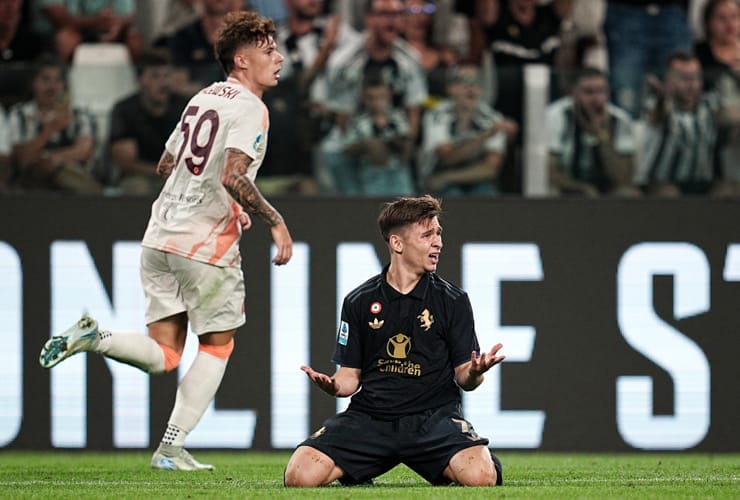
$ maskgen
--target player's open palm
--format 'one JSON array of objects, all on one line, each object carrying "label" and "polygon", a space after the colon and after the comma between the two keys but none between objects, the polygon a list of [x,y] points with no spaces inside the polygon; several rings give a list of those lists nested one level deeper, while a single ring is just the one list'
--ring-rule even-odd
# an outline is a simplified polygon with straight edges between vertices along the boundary
[{"label": "player's open palm", "polygon": [[335,379],[323,373],[314,370],[308,366],[301,366],[301,370],[305,372],[313,383],[325,392],[333,396],[337,394],[338,388]]},{"label": "player's open palm", "polygon": [[505,355],[498,355],[498,352],[502,349],[503,345],[500,343],[496,343],[489,352],[483,352],[478,357],[474,351],[471,355],[470,372],[476,374],[482,374],[484,373],[494,366],[500,363],[505,359]]}]

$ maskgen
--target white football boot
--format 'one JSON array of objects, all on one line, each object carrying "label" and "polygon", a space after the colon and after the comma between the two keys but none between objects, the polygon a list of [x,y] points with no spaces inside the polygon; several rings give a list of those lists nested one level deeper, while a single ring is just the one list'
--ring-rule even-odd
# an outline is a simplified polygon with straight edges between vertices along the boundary
[{"label": "white football boot", "polygon": [[214,470],[213,465],[200,463],[184,448],[176,448],[161,444],[154,453],[151,460],[151,467],[155,469],[179,471],[191,471],[206,470],[210,471]]},{"label": "white football boot", "polygon": [[98,325],[96,320],[84,314],[76,323],[60,335],[51,337],[45,344],[41,351],[39,358],[40,365],[45,368],[51,368],[70,356],[80,352],[94,350],[99,343],[98,330]]}]

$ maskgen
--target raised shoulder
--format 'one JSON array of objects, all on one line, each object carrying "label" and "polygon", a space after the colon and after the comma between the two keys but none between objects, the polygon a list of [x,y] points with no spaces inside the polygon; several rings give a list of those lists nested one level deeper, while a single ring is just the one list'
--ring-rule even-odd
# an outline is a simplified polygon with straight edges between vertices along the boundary
[{"label": "raised shoulder", "polygon": [[573,100],[571,96],[566,96],[558,99],[550,103],[546,107],[546,112],[549,114],[560,114],[564,113],[567,109],[571,109],[573,106]]},{"label": "raised shoulder", "polygon": [[468,294],[465,291],[459,287],[441,277],[435,273],[431,273],[429,277],[429,285],[434,291],[445,294],[450,300],[454,301]]},{"label": "raised shoulder", "polygon": [[355,303],[368,293],[378,289],[381,285],[383,281],[383,275],[379,274],[369,279],[346,295],[346,301],[351,304]]}]

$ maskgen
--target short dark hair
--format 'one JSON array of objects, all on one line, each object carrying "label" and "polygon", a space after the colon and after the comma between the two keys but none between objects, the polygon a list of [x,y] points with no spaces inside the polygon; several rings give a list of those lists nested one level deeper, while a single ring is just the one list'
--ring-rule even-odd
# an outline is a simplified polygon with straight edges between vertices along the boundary
[{"label": "short dark hair", "polygon": [[669,55],[666,61],[666,69],[670,69],[672,65],[676,62],[688,63],[694,61],[700,62],[698,58],[694,53],[686,50],[676,50]]},{"label": "short dark hair", "polygon": [[479,65],[471,62],[462,62],[448,67],[445,72],[445,80],[447,84],[462,83],[468,83],[468,79],[461,76],[461,70],[468,68],[476,69],[478,73],[478,77],[476,79],[477,85],[482,85],[482,80],[481,69]]},{"label": "short dark hair", "polygon": [[33,63],[33,69],[31,77],[32,81],[40,74],[43,69],[50,68],[54,68],[59,69],[63,76],[66,77],[67,66],[62,60],[52,53],[44,52],[35,59]]},{"label": "short dark hair", "polygon": [[252,11],[229,12],[225,17],[222,25],[218,32],[217,39],[214,45],[214,55],[228,75],[234,68],[234,55],[240,47],[252,44],[260,45],[266,43],[275,33],[275,26],[272,19],[262,17]]},{"label": "short dark hair", "polygon": [[584,67],[575,72],[573,79],[573,85],[574,87],[579,84],[582,80],[590,78],[602,78],[608,80],[605,72],[599,69],[592,67]]},{"label": "short dark hair", "polygon": [[425,195],[421,197],[403,197],[391,202],[385,204],[377,220],[380,231],[384,240],[388,243],[391,233],[403,227],[434,218],[442,213],[441,202],[440,200],[429,195]]},{"label": "short dark hair", "polygon": [[[375,2],[379,0],[365,0],[362,12],[364,12],[366,16],[367,15],[372,15],[376,13],[375,8]],[[405,0],[400,0],[400,3],[403,4],[405,3]]]},{"label": "short dark hair", "polygon": [[135,64],[137,75],[140,76],[147,69],[151,67],[158,67],[171,65],[172,60],[168,51],[160,49],[147,49],[142,52],[140,56],[136,58]]}]

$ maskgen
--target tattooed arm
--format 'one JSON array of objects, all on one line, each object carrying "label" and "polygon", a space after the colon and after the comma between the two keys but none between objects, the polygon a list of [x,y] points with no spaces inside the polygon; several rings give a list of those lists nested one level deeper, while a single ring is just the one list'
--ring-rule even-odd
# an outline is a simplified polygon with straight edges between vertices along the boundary
[{"label": "tattooed arm", "polygon": [[254,214],[271,227],[272,236],[277,248],[277,254],[273,260],[276,265],[286,264],[292,256],[292,240],[282,216],[263,196],[254,183],[246,174],[252,159],[242,151],[234,148],[226,148],[226,164],[221,181],[227,191],[244,209],[248,214]]},{"label": "tattooed arm", "polygon": [[281,215],[267,201],[262,195],[252,180],[247,177],[247,169],[252,160],[246,153],[234,148],[227,148],[226,153],[226,165],[222,179],[222,183],[231,196],[240,203],[246,212],[257,215],[263,221],[270,226],[275,226],[282,221]]},{"label": "tattooed arm", "polygon": [[173,156],[165,150],[162,155],[159,161],[157,166],[156,171],[160,178],[164,181],[170,176],[175,167],[175,160]]}]

